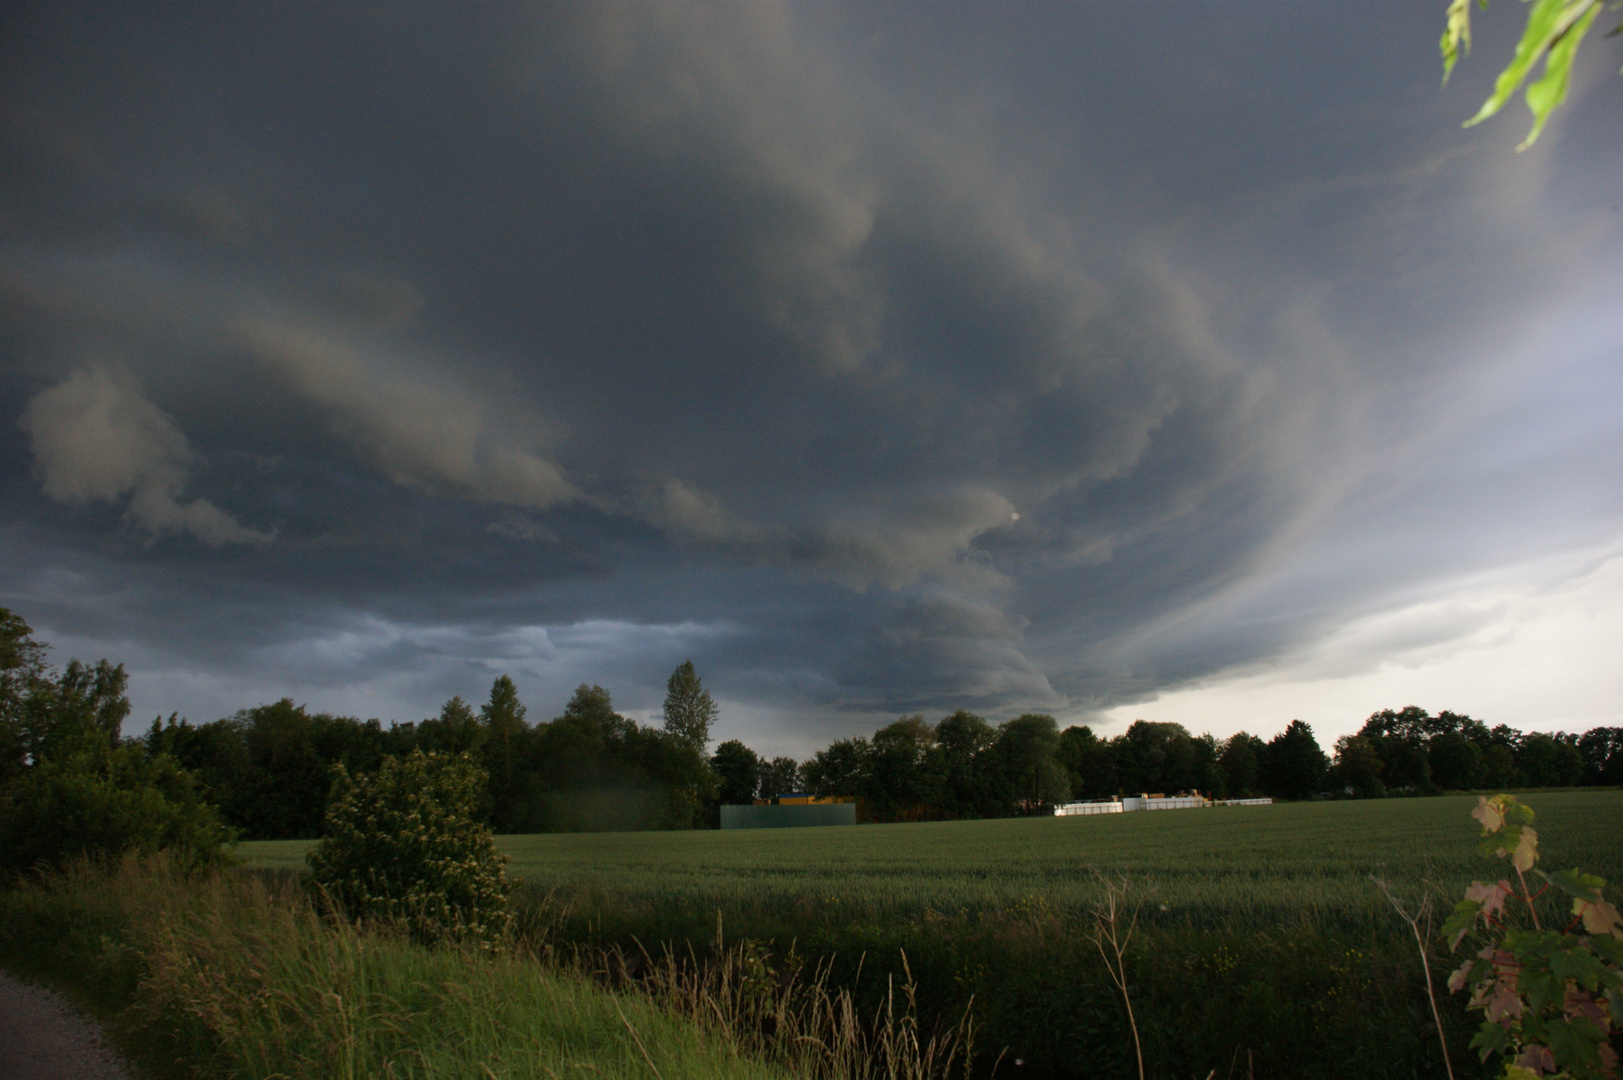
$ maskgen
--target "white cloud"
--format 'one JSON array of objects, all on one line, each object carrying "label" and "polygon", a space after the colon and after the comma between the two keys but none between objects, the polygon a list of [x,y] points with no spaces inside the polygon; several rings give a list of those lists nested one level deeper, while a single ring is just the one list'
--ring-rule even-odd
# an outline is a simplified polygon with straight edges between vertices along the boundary
[{"label": "white cloud", "polygon": [[1322,745],[1358,728],[1372,711],[1415,704],[1434,712],[1447,709],[1526,730],[1579,730],[1623,724],[1623,667],[1615,663],[1616,643],[1623,639],[1623,555],[1613,554],[1598,566],[1552,586],[1539,579],[1549,576],[1549,567],[1521,566],[1514,575],[1464,583],[1446,595],[1353,620],[1313,645],[1264,668],[1252,667],[1165,693],[1151,701],[1115,708],[1103,716],[1110,728],[1139,719],[1182,723],[1193,731],[1226,735],[1242,729],[1269,736],[1297,717],[1311,724]]},{"label": "white cloud", "polygon": [[33,399],[19,424],[29,438],[47,496],[64,503],[117,502],[129,495],[126,517],[154,534],[190,534],[210,545],[269,542],[274,536],[243,526],[207,499],[180,500],[194,454],[168,416],[145,398],[132,376],[100,367],[80,370]]}]

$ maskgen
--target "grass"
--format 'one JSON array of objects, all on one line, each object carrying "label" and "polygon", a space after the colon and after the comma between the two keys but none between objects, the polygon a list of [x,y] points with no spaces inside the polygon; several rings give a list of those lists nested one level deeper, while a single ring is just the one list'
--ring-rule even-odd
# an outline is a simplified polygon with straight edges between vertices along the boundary
[{"label": "grass", "polygon": [[[1499,872],[1475,854],[1474,796],[1296,804],[1092,817],[725,832],[542,835],[498,838],[513,873],[524,880],[520,922],[560,943],[611,949],[705,946],[721,921],[730,937],[749,940],[768,966],[801,960],[827,963],[834,983],[854,989],[863,1009],[873,1009],[908,956],[924,1015],[952,1019],[973,1001],[985,1063],[1006,1049],[1004,1066],[1033,1077],[1127,1076],[1136,1072],[1122,998],[1107,976],[1090,934],[1103,876],[1126,878],[1142,904],[1140,930],[1124,963],[1150,1076],[1413,1077],[1441,1075],[1442,1063],[1412,937],[1367,877],[1378,872],[1411,901],[1427,891],[1446,908],[1470,879]],[[1548,867],[1580,866],[1615,883],[1623,878],[1623,793],[1608,790],[1529,793]],[[1444,999],[1444,1018],[1459,1076],[1479,1067],[1464,1045],[1475,1025],[1458,995]],[[300,866],[304,846],[290,843],[243,845],[249,866]],[[1445,971],[1458,961],[1439,953],[1433,965]]]},{"label": "grass", "polygon": [[320,919],[297,887],[252,875],[182,876],[165,867],[127,864],[108,874],[83,866],[52,879],[0,892],[0,952],[9,967],[92,995],[147,1076],[334,1078],[499,1078],[666,1080],[773,1080],[788,1072],[735,1053],[735,1047],[639,995],[612,995],[582,975],[552,970],[519,955],[491,958],[445,949],[426,949],[387,935],[363,935]]}]

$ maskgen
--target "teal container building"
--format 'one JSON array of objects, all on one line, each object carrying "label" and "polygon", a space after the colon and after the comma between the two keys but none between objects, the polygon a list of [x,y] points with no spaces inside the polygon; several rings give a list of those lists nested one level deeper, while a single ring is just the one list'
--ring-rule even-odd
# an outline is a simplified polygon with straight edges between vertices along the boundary
[{"label": "teal container building", "polygon": [[803,805],[725,805],[721,807],[721,829],[778,828],[856,825],[856,803],[849,802]]}]

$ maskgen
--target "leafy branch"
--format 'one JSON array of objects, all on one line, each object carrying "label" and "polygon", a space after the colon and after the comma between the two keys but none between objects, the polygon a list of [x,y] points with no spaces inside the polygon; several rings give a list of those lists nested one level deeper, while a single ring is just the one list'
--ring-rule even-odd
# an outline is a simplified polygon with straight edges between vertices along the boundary
[{"label": "leafy branch", "polygon": [[[1532,130],[1516,150],[1524,150],[1535,142],[1553,111],[1566,101],[1575,51],[1607,0],[1533,0],[1524,31],[1509,65],[1499,75],[1492,94],[1473,117],[1463,123],[1470,127],[1496,114],[1527,79],[1540,59],[1544,61],[1544,73],[1526,89],[1525,99],[1534,119]],[[1445,86],[1457,60],[1471,49],[1471,0],[1450,0],[1440,47],[1443,62]],[[1613,36],[1623,31],[1622,23],[1606,36]],[[1485,10],[1487,0],[1477,0]]]},{"label": "leafy branch", "polygon": [[[1470,1043],[1484,1060],[1494,1055],[1504,1055],[1506,1080],[1527,1080],[1552,1074],[1577,1080],[1614,1080],[1619,1058],[1610,1043],[1613,1031],[1623,1028],[1623,917],[1603,895],[1605,880],[1575,869],[1549,874],[1535,868],[1539,857],[1533,810],[1509,795],[1481,798],[1473,815],[1483,826],[1479,847],[1485,855],[1510,859],[1516,881],[1472,882],[1441,929],[1452,951],[1474,932],[1484,940],[1481,948],[1449,977],[1450,991],[1472,990],[1468,1008],[1484,1012],[1484,1022]],[[1570,919],[1561,930],[1540,924],[1539,901],[1552,889],[1571,898]],[[1536,890],[1529,882],[1529,875],[1544,882]]]}]

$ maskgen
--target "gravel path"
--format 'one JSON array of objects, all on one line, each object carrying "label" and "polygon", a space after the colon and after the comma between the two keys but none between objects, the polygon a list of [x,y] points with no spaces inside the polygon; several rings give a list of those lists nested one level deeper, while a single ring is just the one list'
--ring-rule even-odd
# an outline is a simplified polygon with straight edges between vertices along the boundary
[{"label": "gravel path", "polygon": [[58,994],[17,980],[0,971],[0,1080],[132,1080],[133,1074],[115,1054],[97,1025]]}]

